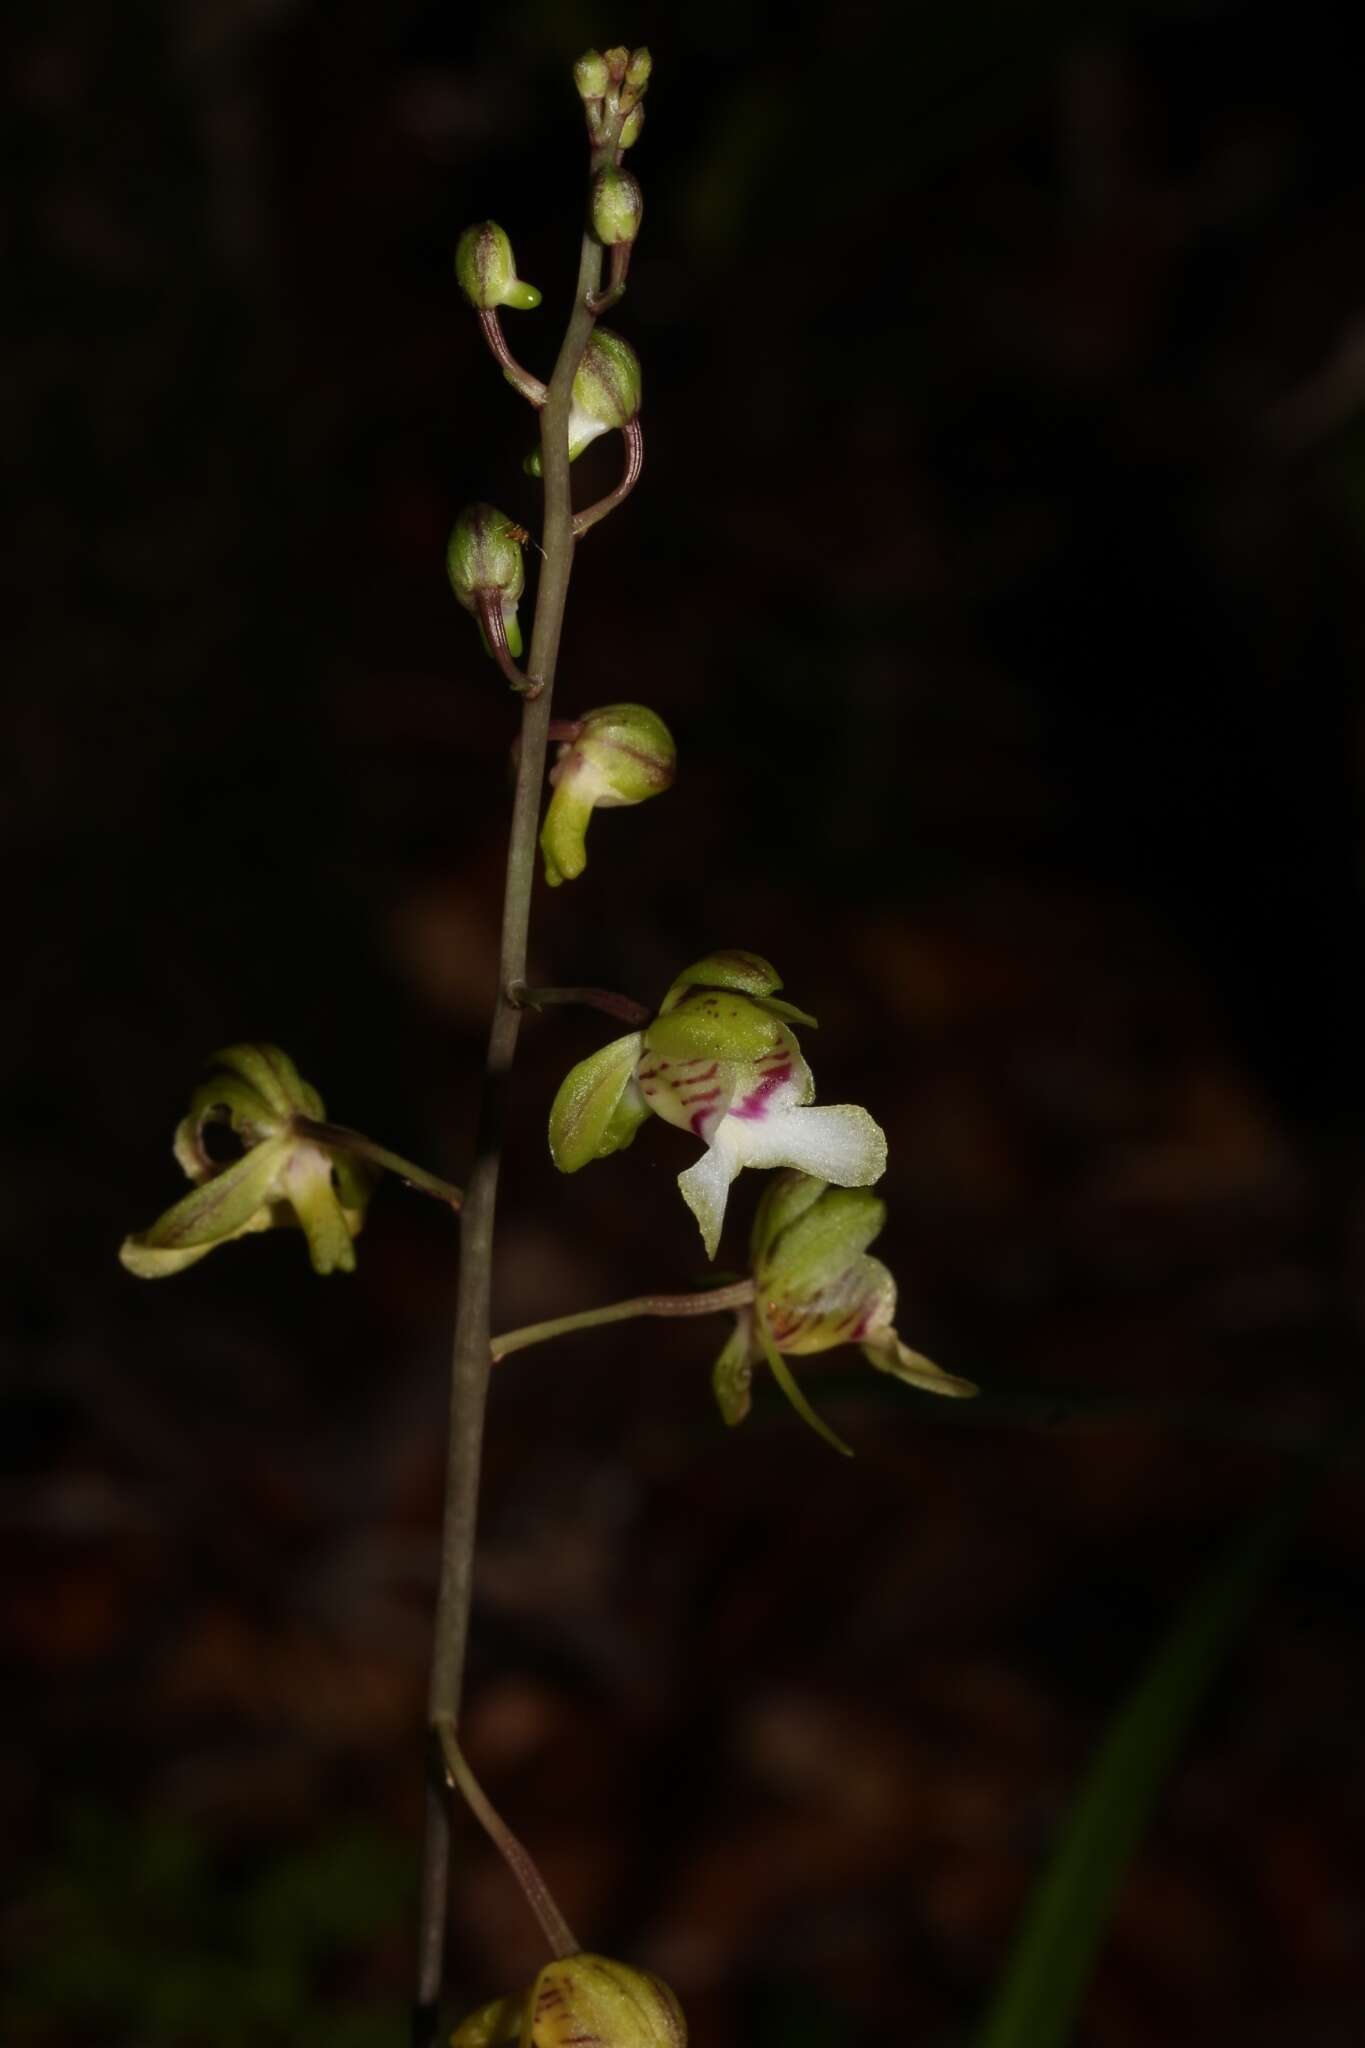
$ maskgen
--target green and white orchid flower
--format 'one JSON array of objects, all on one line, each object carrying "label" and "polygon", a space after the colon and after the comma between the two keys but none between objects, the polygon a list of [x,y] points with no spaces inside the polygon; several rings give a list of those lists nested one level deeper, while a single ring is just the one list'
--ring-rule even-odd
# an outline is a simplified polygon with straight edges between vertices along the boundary
[{"label": "green and white orchid flower", "polygon": [[558,1092],[550,1117],[550,1150],[560,1171],[572,1172],[629,1144],[650,1113],[693,1134],[706,1146],[701,1159],[677,1177],[680,1191],[698,1222],[709,1258],[718,1248],[730,1186],[743,1167],[794,1167],[842,1187],[867,1187],[880,1178],[887,1164],[885,1135],[867,1111],[856,1105],[813,1106],[814,1082],[791,1025],[814,1025],[816,1020],[776,997],[783,982],[769,963],[756,954],[728,950],[705,957],[675,979],[651,1024],[616,1041],[572,1070]]}]

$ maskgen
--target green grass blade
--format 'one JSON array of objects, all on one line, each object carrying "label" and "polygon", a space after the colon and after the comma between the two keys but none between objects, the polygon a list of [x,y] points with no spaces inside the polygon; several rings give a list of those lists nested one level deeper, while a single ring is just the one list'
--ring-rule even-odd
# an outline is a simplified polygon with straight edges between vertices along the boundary
[{"label": "green grass blade", "polygon": [[1305,1489],[1300,1482],[1287,1500],[1244,1535],[1201,1581],[1113,1723],[1089,1766],[1051,1857],[1035,1889],[1000,1985],[976,2041],[976,2048],[1061,2048],[1068,2041],[1118,1892],[1161,1786],[1209,1682],[1249,1612],[1261,1585],[1282,1555]]}]

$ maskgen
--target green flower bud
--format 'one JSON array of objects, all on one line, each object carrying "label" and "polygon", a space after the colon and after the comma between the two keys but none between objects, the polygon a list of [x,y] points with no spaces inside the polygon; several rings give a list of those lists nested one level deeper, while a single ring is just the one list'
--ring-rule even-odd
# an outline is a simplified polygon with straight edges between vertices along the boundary
[{"label": "green flower bud", "polygon": [[[630,344],[611,330],[598,326],[591,335],[573,383],[568,428],[570,461],[575,460],[596,439],[608,431],[624,427],[638,412],[643,394],[640,361]],[[525,460],[525,473],[538,477],[543,473],[539,447]]]},{"label": "green flower bud", "polygon": [[548,809],[540,839],[547,881],[552,887],[581,875],[586,865],[586,833],[593,809],[634,805],[668,788],[674,778],[676,751],[670,732],[656,714],[640,704],[618,704],[592,711],[582,719],[577,737],[561,747],[550,777],[555,792]]},{"label": "green flower bud", "polygon": [[612,84],[619,87],[624,80],[631,57],[631,52],[624,46],[613,46],[604,52],[604,59]]},{"label": "green flower bud", "polygon": [[605,1957],[580,1952],[545,1965],[525,1996],[495,2000],[465,2020],[451,2036],[451,2048],[500,2048],[516,2039],[522,2048],[570,2048],[570,2044],[589,2040],[598,2048],[685,2048],[687,2036],[684,2017],[674,1993],[657,1977]]},{"label": "green flower bud", "polygon": [[503,305],[527,311],[541,304],[541,292],[517,277],[510,241],[504,230],[495,222],[487,221],[466,229],[460,237],[455,254],[455,271],[462,291],[476,309],[487,311]]},{"label": "green flower bud", "polygon": [[638,94],[643,93],[648,83],[652,70],[652,57],[648,48],[642,46],[632,53],[625,72],[624,83],[628,89]]},{"label": "green flower bud", "polygon": [[483,605],[494,601],[501,609],[509,651],[514,658],[522,653],[522,638],[516,612],[524,586],[524,565],[521,545],[527,537],[525,530],[492,505],[477,503],[461,511],[447,547],[447,572],[453,592],[461,606],[480,618],[480,630],[489,652],[481,616]]},{"label": "green flower bud", "polygon": [[610,83],[608,67],[605,59],[597,50],[587,50],[574,64],[575,85],[583,101],[599,100],[604,96]]},{"label": "green flower bud", "polygon": [[644,104],[637,104],[629,113],[622,125],[619,140],[621,149],[629,149],[637,141],[644,125]]},{"label": "green flower bud", "polygon": [[590,193],[590,218],[594,235],[607,246],[633,242],[638,235],[643,213],[643,196],[639,181],[629,172],[614,166],[605,166],[595,174]]},{"label": "green flower bud", "polygon": [[[213,1056],[218,1071],[197,1089],[174,1138],[175,1156],[195,1188],[147,1230],[126,1238],[119,1254],[124,1266],[139,1277],[163,1277],[195,1263],[217,1245],[281,1224],[297,1224],[304,1230],[315,1272],[355,1269],[353,1240],[361,1228],[373,1178],[352,1158],[332,1154],[295,1130],[295,1117],[318,1123],[326,1118],[321,1098],[277,1047],[243,1043]],[[243,1146],[241,1156],[226,1164],[215,1159],[205,1144],[207,1126],[225,1122]]]}]

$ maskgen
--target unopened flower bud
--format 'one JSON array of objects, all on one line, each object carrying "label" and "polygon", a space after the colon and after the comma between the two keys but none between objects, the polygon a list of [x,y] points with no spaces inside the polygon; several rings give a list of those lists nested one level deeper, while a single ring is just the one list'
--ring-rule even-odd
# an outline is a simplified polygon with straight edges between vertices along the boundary
[{"label": "unopened flower bud", "polygon": [[675,773],[676,749],[670,732],[654,712],[639,704],[616,704],[593,711],[582,720],[577,738],[561,746],[550,778],[554,791],[541,834],[546,880],[552,887],[579,876],[586,866],[586,833],[593,809],[634,805],[670,787]]},{"label": "unopened flower bud", "polygon": [[624,80],[631,57],[631,52],[624,46],[613,46],[604,52],[604,59],[612,84],[619,86]]},{"label": "unopened flower bud", "polygon": [[495,222],[487,221],[466,229],[458,241],[455,258],[455,269],[459,285],[474,308],[486,311],[503,305],[528,311],[541,303],[541,292],[518,278],[510,241],[504,230]]},{"label": "unopened flower bud", "polygon": [[[624,427],[639,411],[642,393],[640,361],[630,344],[611,330],[598,326],[590,337],[573,384],[568,429],[568,453],[572,462],[601,434]],[[524,465],[527,475],[542,475],[541,453],[538,447],[527,459]]]},{"label": "unopened flower bud", "polygon": [[601,53],[595,50],[587,50],[574,64],[574,77],[577,90],[584,101],[599,100],[605,95],[610,81],[607,63]]},{"label": "unopened flower bud", "polygon": [[644,105],[638,102],[635,107],[630,111],[622,125],[619,138],[619,144],[622,149],[629,149],[637,141],[644,125]]},{"label": "unopened flower bud", "polygon": [[599,241],[608,246],[633,242],[638,235],[643,213],[643,196],[639,182],[632,173],[615,166],[604,166],[594,177],[590,198],[590,219],[594,233]]},{"label": "unopened flower bud", "polygon": [[522,653],[522,637],[517,618],[517,606],[524,587],[524,568],[521,545],[526,538],[526,531],[493,506],[481,502],[463,509],[451,534],[447,552],[447,570],[453,592],[462,607],[479,617],[482,600],[496,599],[502,612],[509,651],[514,659]]},{"label": "unopened flower bud", "polygon": [[599,2048],[686,2048],[686,2022],[674,1993],[659,1978],[608,1958],[581,1952],[551,1962],[543,1968],[524,1997],[509,1997],[494,2001],[465,2020],[451,2036],[451,2048],[501,2048],[518,2039],[524,2048],[567,2048],[572,2042],[591,2041]]},{"label": "unopened flower bud", "polygon": [[624,82],[628,89],[638,94],[643,92],[647,85],[652,71],[652,57],[648,48],[642,46],[632,53],[626,69]]}]

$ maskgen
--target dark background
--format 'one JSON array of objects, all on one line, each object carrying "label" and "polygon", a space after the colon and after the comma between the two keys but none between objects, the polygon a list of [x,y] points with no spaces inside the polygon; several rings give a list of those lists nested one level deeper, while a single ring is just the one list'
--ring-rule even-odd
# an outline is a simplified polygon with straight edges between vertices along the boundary
[{"label": "dark background", "polygon": [[[388,1182],[372,1205],[355,1278],[316,1282],[288,1233],[226,1250],[164,1286],[133,1282],[115,1250],[181,1192],[168,1142],[205,1056],[246,1035],[285,1045],[340,1118],[460,1179],[491,992],[513,707],[444,584],[443,542],[460,503],[485,496],[535,525],[528,412],[495,375],[450,274],[459,229],[494,214],[547,305],[506,325],[522,358],[547,372],[574,267],[584,153],[567,63],[588,43],[648,39],[657,63],[636,165],[648,216],[619,325],[645,362],[646,477],[630,506],[583,545],[571,597],[558,709],[642,697],[674,728],[681,772],[665,800],[596,820],[583,880],[535,903],[533,978],[609,984],[652,1002],[687,960],[730,944],[767,953],[823,1028],[807,1045],[825,1098],[867,1102],[891,1137],[886,1237],[908,1339],[986,1389],[974,1412],[898,1390],[839,1353],[803,1380],[860,1455],[846,1467],[771,1399],[730,1437],[706,1386],[724,1324],[632,1325],[511,1360],[494,1385],[468,1726],[470,1752],[586,1942],[661,1969],[708,2048],[965,2041],[1079,1769],[1205,1560],[1285,1486],[1322,1434],[1343,1438],[1292,1553],[1200,1720],[1124,1894],[1080,2033],[1095,2048],[1352,2043],[1364,1994],[1360,1458],[1343,1434],[1359,1385],[1362,1134],[1359,695],[1365,495],[1359,88],[1340,11],[1208,5],[693,8],[218,1],[25,8],[10,77],[6,435],[22,456],[5,613],[16,637],[6,779],[8,1216],[2,1556],[12,1703],[0,1769],[0,1830],[17,1849],[2,2035],[17,2048],[397,2043],[404,2028],[454,1246],[444,1213]],[[699,1242],[671,1184],[691,1153],[658,1124],[624,1158],[560,1182],[542,1137],[553,1087],[606,1021],[563,1011],[525,1027],[504,1185],[495,1313],[501,1326],[699,1277]],[[459,1839],[452,2008],[528,1978],[542,1959],[523,1906],[471,1827]],[[739,1182],[722,1262],[738,1265],[757,1186]],[[584,458],[583,501],[613,475],[611,447]]]}]

